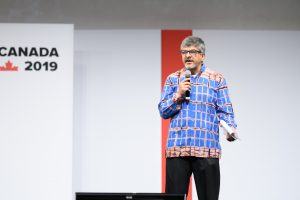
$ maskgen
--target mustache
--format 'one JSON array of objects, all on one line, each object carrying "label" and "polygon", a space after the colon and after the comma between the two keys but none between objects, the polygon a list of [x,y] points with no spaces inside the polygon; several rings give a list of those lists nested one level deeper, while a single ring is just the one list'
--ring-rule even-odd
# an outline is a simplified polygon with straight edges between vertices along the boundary
[{"label": "mustache", "polygon": [[188,58],[183,61],[187,62],[195,62],[191,59]]}]

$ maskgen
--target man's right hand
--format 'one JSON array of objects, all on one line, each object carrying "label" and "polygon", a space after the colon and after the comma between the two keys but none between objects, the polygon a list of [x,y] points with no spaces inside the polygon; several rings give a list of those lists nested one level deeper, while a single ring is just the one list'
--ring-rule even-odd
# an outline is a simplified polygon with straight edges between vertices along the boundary
[{"label": "man's right hand", "polygon": [[178,93],[180,96],[184,96],[186,92],[186,91],[191,90],[191,87],[190,78],[186,78],[185,80],[179,83]]}]

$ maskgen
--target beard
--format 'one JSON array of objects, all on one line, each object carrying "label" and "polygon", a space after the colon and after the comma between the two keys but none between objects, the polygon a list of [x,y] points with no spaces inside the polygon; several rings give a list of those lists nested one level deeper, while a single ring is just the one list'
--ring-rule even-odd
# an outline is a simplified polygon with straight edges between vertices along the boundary
[{"label": "beard", "polygon": [[194,69],[197,67],[197,64],[193,63],[194,64],[186,64],[185,62],[185,68],[189,70],[193,70]]}]

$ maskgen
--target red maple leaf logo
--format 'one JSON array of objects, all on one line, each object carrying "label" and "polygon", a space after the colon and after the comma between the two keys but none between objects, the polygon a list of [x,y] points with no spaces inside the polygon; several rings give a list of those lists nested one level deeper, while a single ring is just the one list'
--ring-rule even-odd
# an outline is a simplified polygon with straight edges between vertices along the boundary
[{"label": "red maple leaf logo", "polygon": [[13,63],[9,61],[7,62],[6,62],[4,66],[0,66],[0,71],[18,71],[18,66],[13,66]]}]

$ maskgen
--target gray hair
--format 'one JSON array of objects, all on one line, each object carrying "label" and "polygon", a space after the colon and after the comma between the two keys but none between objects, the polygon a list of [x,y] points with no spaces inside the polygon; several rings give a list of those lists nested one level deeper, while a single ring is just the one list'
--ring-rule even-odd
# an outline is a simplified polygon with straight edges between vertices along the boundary
[{"label": "gray hair", "polygon": [[199,51],[201,51],[201,53],[205,54],[205,44],[203,40],[201,38],[193,36],[189,36],[187,37],[183,40],[181,44],[181,48],[185,47],[189,47],[194,46],[194,47],[198,48]]}]

